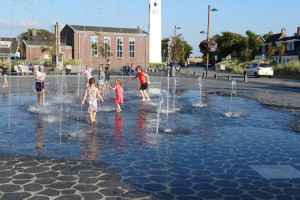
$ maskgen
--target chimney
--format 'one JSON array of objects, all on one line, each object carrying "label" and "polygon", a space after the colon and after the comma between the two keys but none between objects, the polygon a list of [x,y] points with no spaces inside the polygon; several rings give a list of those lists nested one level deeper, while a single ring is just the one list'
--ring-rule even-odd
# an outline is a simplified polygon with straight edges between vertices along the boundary
[{"label": "chimney", "polygon": [[32,29],[31,34],[32,32],[32,36],[36,36],[37,34],[37,30],[36,29]]},{"label": "chimney", "polygon": [[281,38],[286,37],[286,30],[287,29],[283,28],[281,30],[281,37],[283,37]]},{"label": "chimney", "polygon": [[300,36],[300,26],[298,26],[297,29],[297,36]]},{"label": "chimney", "polygon": [[273,35],[273,32],[271,30],[269,33],[269,36]]}]

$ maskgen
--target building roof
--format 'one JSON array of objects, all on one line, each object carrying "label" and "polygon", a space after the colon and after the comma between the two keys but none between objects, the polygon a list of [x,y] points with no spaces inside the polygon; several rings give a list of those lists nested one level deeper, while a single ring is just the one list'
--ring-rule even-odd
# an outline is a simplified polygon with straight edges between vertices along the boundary
[{"label": "building roof", "polygon": [[14,54],[18,52],[18,39],[16,38],[0,38],[0,42],[3,41],[11,42],[11,46],[8,48],[4,47],[0,47],[0,54],[8,54],[12,53]]},{"label": "building roof", "polygon": [[[33,36],[31,40],[24,40],[24,41],[26,45],[43,46],[45,44],[47,46],[53,46],[55,43],[55,38],[54,34],[52,35],[47,35],[49,36],[41,35]],[[71,46],[66,44],[61,42],[61,46]]]},{"label": "building roof", "polygon": [[269,36],[266,40],[265,43],[270,43],[275,44],[275,42],[277,42],[280,38],[282,35],[281,33],[277,33],[279,34],[274,34]]},{"label": "building roof", "polygon": [[68,25],[67,23],[67,26],[69,26],[75,30],[73,31],[83,31],[98,32],[102,32],[119,33],[137,34],[148,34],[148,33],[138,28],[123,28],[105,27],[90,26],[74,25]]}]

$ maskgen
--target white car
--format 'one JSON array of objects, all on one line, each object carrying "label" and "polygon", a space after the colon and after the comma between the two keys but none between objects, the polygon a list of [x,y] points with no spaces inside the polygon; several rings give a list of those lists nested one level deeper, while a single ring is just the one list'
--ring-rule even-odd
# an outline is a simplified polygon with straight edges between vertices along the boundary
[{"label": "white car", "polygon": [[268,76],[270,79],[273,75],[273,70],[271,65],[267,63],[253,63],[244,69],[244,74],[251,75],[252,75],[257,78],[261,76]]}]

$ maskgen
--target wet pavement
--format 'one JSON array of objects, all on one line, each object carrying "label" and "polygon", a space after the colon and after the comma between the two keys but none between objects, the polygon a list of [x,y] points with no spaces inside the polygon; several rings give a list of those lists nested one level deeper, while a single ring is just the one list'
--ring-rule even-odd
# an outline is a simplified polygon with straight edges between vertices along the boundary
[{"label": "wet pavement", "polygon": [[[255,134],[255,130],[251,130],[240,133],[240,128],[234,126],[238,120],[233,121],[226,127],[217,121],[209,126],[224,129],[220,132],[213,130],[209,138],[200,131],[199,141],[188,135],[183,138],[179,136],[168,135],[158,152],[146,151],[140,154],[124,154],[119,158],[109,154],[108,159],[114,160],[115,166],[107,162],[52,158],[36,156],[15,156],[5,153],[0,154],[0,199],[14,200],[23,199],[29,200],[37,199],[110,199],[183,199],[276,199],[293,200],[300,199],[300,180],[299,176],[300,166],[300,134],[287,128],[280,129],[289,125],[286,121],[299,117],[300,100],[299,95],[300,88],[298,82],[294,81],[287,87],[279,82],[275,84],[269,83],[245,83],[241,81],[237,83],[238,95],[258,101],[265,107],[272,110],[280,110],[281,114],[274,111],[271,116],[261,120],[273,127],[275,132],[270,131],[262,124],[249,121],[250,125],[257,128],[263,135]],[[203,86],[208,94],[230,95],[231,83],[226,80],[215,80],[211,78],[203,81]],[[32,77],[14,77],[9,80],[19,84],[10,88],[9,92],[21,98],[24,92],[34,92],[32,85]],[[182,72],[177,90],[191,89],[198,90],[197,77]],[[163,72],[156,74],[150,73],[152,83],[163,87],[167,86],[165,76]],[[77,76],[69,76],[68,80],[70,92],[76,93],[77,81]],[[139,82],[127,82],[123,89],[130,90],[137,90]],[[49,91],[56,89],[55,82],[59,78],[48,76]],[[1,95],[7,95],[8,90],[1,89]],[[130,160],[137,165],[127,165],[127,160]],[[200,122],[199,127],[191,125],[193,130],[203,126]],[[152,164],[157,158],[161,164]],[[244,139],[232,133],[239,133]],[[285,168],[276,169],[277,165]],[[275,120],[269,118],[276,117],[280,118]],[[293,118],[288,113],[293,113]],[[121,77],[125,80],[129,77]],[[171,146],[164,150],[167,145]],[[171,147],[176,145],[176,149]]]}]

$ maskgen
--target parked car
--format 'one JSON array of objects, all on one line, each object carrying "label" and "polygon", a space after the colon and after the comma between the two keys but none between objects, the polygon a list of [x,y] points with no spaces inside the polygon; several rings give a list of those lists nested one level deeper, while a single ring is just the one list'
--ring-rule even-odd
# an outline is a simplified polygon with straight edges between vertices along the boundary
[{"label": "parked car", "polygon": [[244,69],[244,74],[251,75],[252,75],[257,78],[261,76],[268,76],[270,79],[273,75],[273,70],[271,65],[267,63],[253,63]]}]

